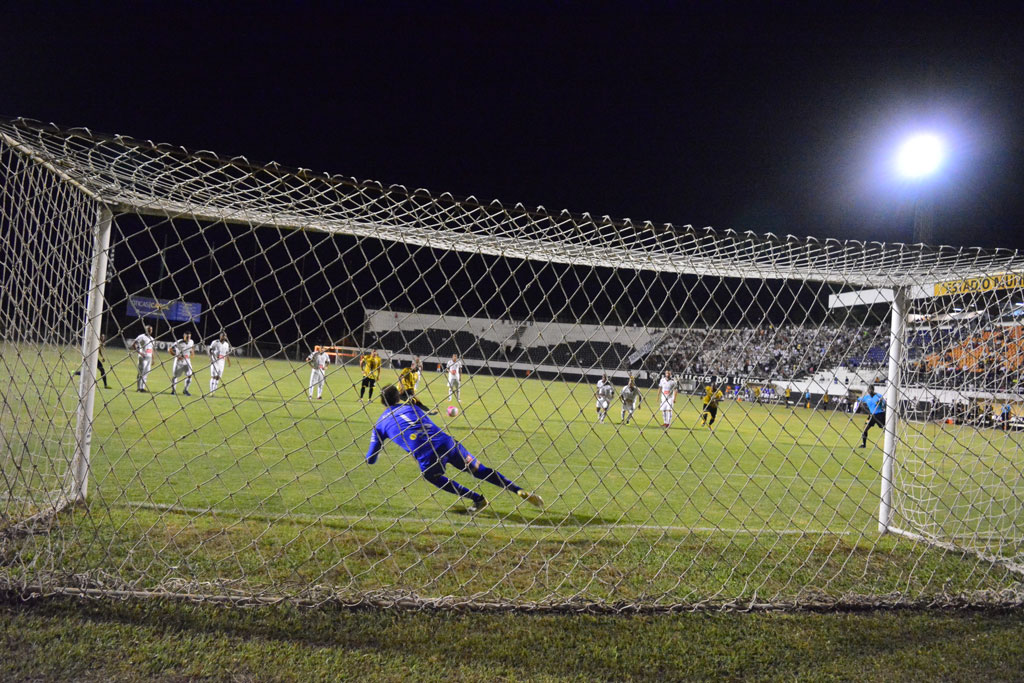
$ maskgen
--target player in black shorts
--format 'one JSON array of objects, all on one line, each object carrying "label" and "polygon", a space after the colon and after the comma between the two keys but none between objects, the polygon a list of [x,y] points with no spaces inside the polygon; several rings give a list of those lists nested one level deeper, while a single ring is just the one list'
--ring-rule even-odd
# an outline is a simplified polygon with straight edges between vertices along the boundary
[{"label": "player in black shorts", "polygon": [[369,389],[369,399],[373,399],[373,390],[377,381],[380,377],[382,361],[376,350],[372,350],[371,353],[363,356],[360,361],[360,367],[364,375],[361,381],[360,398],[362,400],[367,389]]},{"label": "player in black shorts", "polygon": [[720,389],[711,393],[705,393],[705,398],[706,404],[702,416],[702,421],[706,426],[711,427],[714,423],[717,417],[719,402],[723,399],[724,395]]},{"label": "player in black shorts", "polygon": [[874,386],[869,386],[866,395],[857,399],[857,404],[864,403],[869,412],[869,418],[862,433],[862,441],[860,447],[865,448],[868,432],[872,427],[877,426],[884,430],[885,426],[885,401],[882,395],[875,393]]},{"label": "player in black shorts", "polygon": [[[106,376],[106,371],[104,365],[103,347],[105,343],[106,339],[105,335],[100,335],[100,342],[98,350],[97,367],[97,374],[99,379],[103,381],[104,388],[109,388]],[[77,376],[81,374],[81,369],[72,374]]]}]

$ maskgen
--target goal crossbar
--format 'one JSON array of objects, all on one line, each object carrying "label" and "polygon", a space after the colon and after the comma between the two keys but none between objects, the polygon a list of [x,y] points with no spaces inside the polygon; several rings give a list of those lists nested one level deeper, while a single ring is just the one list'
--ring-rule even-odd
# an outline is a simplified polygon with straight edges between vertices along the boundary
[{"label": "goal crossbar", "polygon": [[84,129],[66,129],[22,119],[0,120],[0,138],[116,211],[172,218],[334,232],[444,249],[553,262],[721,277],[806,280],[857,286],[893,287],[956,279],[966,260],[974,273],[1024,272],[1024,257],[1011,250],[989,250],[785,237],[623,220],[505,204],[390,186],[274,165],[255,165],[243,158],[224,159],[208,152],[192,153],[182,148],[119,136],[105,137]]}]

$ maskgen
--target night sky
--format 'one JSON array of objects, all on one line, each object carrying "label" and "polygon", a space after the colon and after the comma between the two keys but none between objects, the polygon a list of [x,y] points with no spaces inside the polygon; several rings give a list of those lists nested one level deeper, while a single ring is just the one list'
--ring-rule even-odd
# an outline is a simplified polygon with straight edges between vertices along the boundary
[{"label": "night sky", "polygon": [[[1024,248],[1024,10],[979,3],[588,3],[234,3],[215,9],[196,3],[91,4],[85,9],[39,11],[32,3],[5,13],[1,34],[0,112],[218,152],[441,192],[642,220],[823,237],[910,241],[915,192],[931,192],[936,206],[937,243]],[[917,190],[890,178],[888,152],[902,135],[921,126],[950,134],[951,164],[927,189]]]}]

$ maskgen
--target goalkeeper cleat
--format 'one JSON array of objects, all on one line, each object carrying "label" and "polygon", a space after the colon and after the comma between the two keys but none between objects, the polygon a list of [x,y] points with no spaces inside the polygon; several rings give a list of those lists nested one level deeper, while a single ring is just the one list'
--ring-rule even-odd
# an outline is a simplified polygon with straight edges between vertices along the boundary
[{"label": "goalkeeper cleat", "polygon": [[468,509],[471,514],[475,514],[481,511],[487,507],[489,503],[488,503],[487,499],[481,496],[479,500],[472,502]]},{"label": "goalkeeper cleat", "polygon": [[544,508],[544,503],[541,497],[535,493],[529,492],[521,488],[518,492],[519,497],[531,504],[539,508]]}]

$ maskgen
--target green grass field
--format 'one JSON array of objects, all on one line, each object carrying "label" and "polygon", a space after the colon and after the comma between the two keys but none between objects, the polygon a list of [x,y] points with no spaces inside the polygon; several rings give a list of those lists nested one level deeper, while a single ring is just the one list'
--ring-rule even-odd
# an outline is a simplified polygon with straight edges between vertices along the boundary
[{"label": "green grass field", "polygon": [[[107,348],[110,388],[97,390],[89,504],[59,517],[50,533],[27,536],[5,548],[10,583],[218,595],[284,596],[318,602],[325,600],[393,602],[407,596],[450,602],[619,605],[850,604],[981,601],[1008,589],[1019,592],[1019,576],[978,557],[876,532],[882,433],[875,429],[868,449],[857,449],[864,416],[726,402],[713,431],[699,424],[699,399],[680,396],[673,428],[662,429],[654,391],[647,391],[635,423],[621,426],[617,401],[606,424],[596,424],[592,387],[559,382],[473,377],[464,385],[461,416],[436,419],[482,461],[544,497],[548,506],[540,511],[486,484],[479,485],[493,505],[478,516],[467,515],[464,503],[422,481],[414,459],[390,444],[373,467],[363,462],[370,431],[382,406],[358,401],[358,372],[339,367],[329,373],[323,401],[307,399],[308,367],[295,362],[235,358],[219,391],[208,396],[206,361],[198,359],[191,397],[170,394],[170,363],[164,355],[150,376],[151,394],[134,392],[135,367],[127,352]],[[53,463],[69,449],[75,395],[69,367],[52,358],[61,371],[51,386],[38,376],[37,365],[9,365],[8,392],[25,398],[5,404],[4,426],[40,468],[21,468],[23,489],[53,488],[63,475]],[[907,490],[962,477],[991,500],[1019,500],[1020,482],[1005,480],[1020,449],[1018,434],[929,425],[917,428],[916,443],[930,444]],[[962,514],[948,485],[916,502],[931,523],[957,522],[962,533],[986,534],[1006,523],[1004,515]],[[448,405],[443,376],[427,372],[419,396],[429,404]],[[448,469],[464,485],[478,484],[471,476]],[[11,501],[30,497],[14,485]]]},{"label": "green grass field", "polygon": [[60,599],[4,602],[0,593],[0,679],[6,681],[299,681],[575,681],[929,681],[1015,681],[1024,665],[1024,617],[1019,610],[995,611],[896,610],[819,613],[763,613],[715,612],[629,616],[565,614],[496,614],[379,610],[296,609],[288,606],[235,609],[157,601],[91,601]]}]

